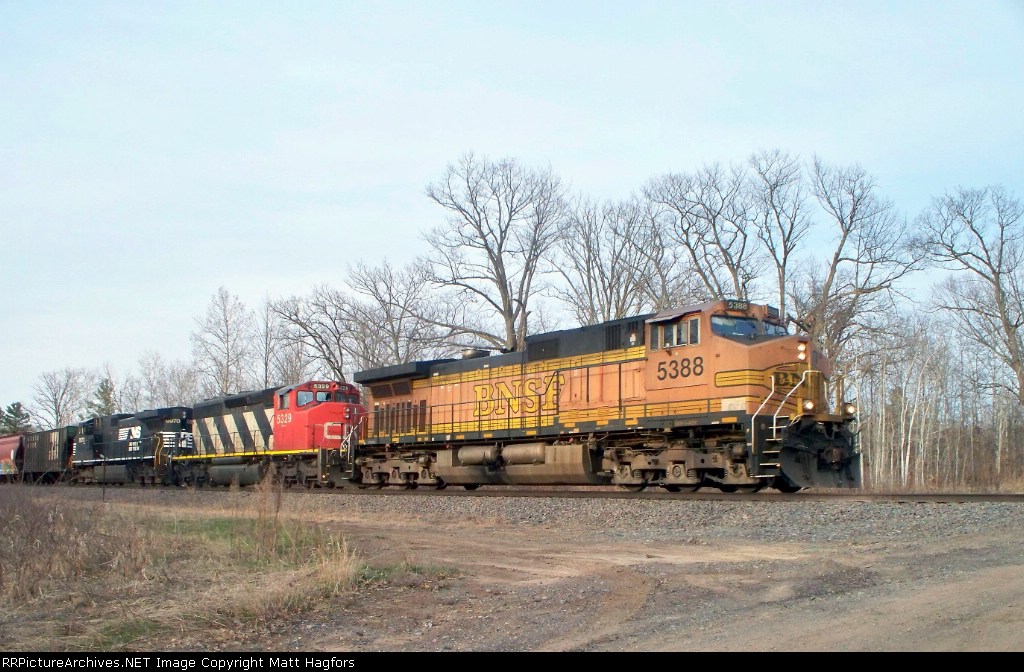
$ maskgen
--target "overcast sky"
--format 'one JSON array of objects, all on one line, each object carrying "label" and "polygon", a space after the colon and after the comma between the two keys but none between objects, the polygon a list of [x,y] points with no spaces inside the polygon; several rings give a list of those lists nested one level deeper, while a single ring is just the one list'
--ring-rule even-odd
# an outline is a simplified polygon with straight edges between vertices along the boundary
[{"label": "overcast sky", "polygon": [[68,366],[131,370],[146,349],[180,360],[190,355],[189,333],[220,285],[255,307],[263,298],[306,293],[317,281],[340,285],[349,261],[406,263],[420,251],[420,233],[444,221],[444,214],[423,189],[466,151],[551,168],[574,189],[600,199],[626,197],[654,175],[743,159],[755,150],[778,148],[866,169],[909,220],[944,190],[1001,184],[1024,199],[1024,0],[943,2],[611,1],[238,2],[4,2],[0,4],[0,273],[6,296],[0,314],[0,404],[31,401],[39,373]]}]

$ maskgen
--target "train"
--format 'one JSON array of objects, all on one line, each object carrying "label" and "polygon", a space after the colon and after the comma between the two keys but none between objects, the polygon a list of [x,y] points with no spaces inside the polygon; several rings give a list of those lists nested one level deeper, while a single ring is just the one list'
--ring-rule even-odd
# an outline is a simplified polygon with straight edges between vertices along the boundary
[{"label": "train", "polygon": [[284,484],[311,487],[407,488],[459,486],[469,491],[486,485],[608,486],[637,492],[650,487],[678,493],[713,488],[723,492],[755,492],[767,487],[787,494],[810,488],[862,488],[862,456],[859,448],[856,403],[845,399],[845,386],[816,344],[801,332],[793,333],[777,308],[744,300],[725,299],[526,337],[522,350],[505,352],[467,347],[456,357],[398,363],[355,372],[352,383],[320,380],[205,400],[190,407],[175,407],[89,419],[71,427],[0,438],[0,473],[5,480],[187,486],[252,485],[271,475]]},{"label": "train", "polygon": [[308,381],[301,384],[239,393],[205,400],[193,405],[146,410],[138,413],[101,416],[58,429],[0,437],[0,472],[5,480],[39,483],[170,485],[179,486],[255,485],[270,475],[288,485],[332,487],[349,483],[347,464],[354,449],[365,414],[357,386],[338,381]]}]

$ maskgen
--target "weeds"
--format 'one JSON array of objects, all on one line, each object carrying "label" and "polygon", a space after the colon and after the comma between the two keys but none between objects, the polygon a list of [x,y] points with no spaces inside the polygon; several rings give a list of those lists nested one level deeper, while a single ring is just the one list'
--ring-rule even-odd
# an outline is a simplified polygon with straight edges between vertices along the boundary
[{"label": "weeds", "polygon": [[43,494],[31,486],[11,485],[0,488],[0,597],[5,605],[41,596],[56,583],[65,579],[95,577],[110,573],[120,576],[128,576],[143,569],[150,561],[145,542],[137,527],[125,521],[115,523],[98,508],[71,504],[50,493]]},{"label": "weeds", "polygon": [[226,507],[212,509],[197,505],[189,510],[106,503],[83,504],[37,487],[5,485],[0,491],[0,634],[8,644],[27,650],[107,649],[128,647],[135,641],[171,641],[185,629],[224,624],[252,629],[289,614],[315,607],[327,599],[357,588],[360,563],[342,535],[288,513],[280,486],[269,479],[248,489],[231,488]]}]

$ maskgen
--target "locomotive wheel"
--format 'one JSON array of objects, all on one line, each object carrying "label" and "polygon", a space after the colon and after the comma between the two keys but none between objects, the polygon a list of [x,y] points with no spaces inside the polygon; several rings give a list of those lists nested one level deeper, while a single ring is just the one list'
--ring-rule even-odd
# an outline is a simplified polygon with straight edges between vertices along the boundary
[{"label": "locomotive wheel", "polygon": [[416,489],[417,489],[419,484],[416,480],[411,480],[406,483],[406,488],[411,490]]},{"label": "locomotive wheel", "polygon": [[619,484],[618,487],[628,492],[634,492],[638,493],[646,489],[648,483],[646,480],[639,484]]},{"label": "locomotive wheel", "polygon": [[464,484],[463,487],[466,490],[476,490],[479,486],[479,484]]},{"label": "locomotive wheel", "polygon": [[437,478],[436,481],[435,489],[440,490],[442,490],[448,487],[448,484],[440,478]]},{"label": "locomotive wheel", "polygon": [[802,487],[789,483],[791,482],[780,480],[777,477],[773,483],[772,487],[783,493],[790,494],[795,493],[803,489]]}]

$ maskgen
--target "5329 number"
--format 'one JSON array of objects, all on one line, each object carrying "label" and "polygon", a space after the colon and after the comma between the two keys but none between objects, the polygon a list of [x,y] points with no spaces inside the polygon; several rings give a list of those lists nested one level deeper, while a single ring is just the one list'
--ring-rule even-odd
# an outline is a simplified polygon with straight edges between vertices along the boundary
[{"label": "5329 number", "polygon": [[682,378],[686,378],[691,376],[701,376],[704,371],[703,357],[693,357],[692,362],[690,358],[683,358],[679,360],[670,360],[667,362],[659,362],[657,369],[657,379],[660,380]]}]

